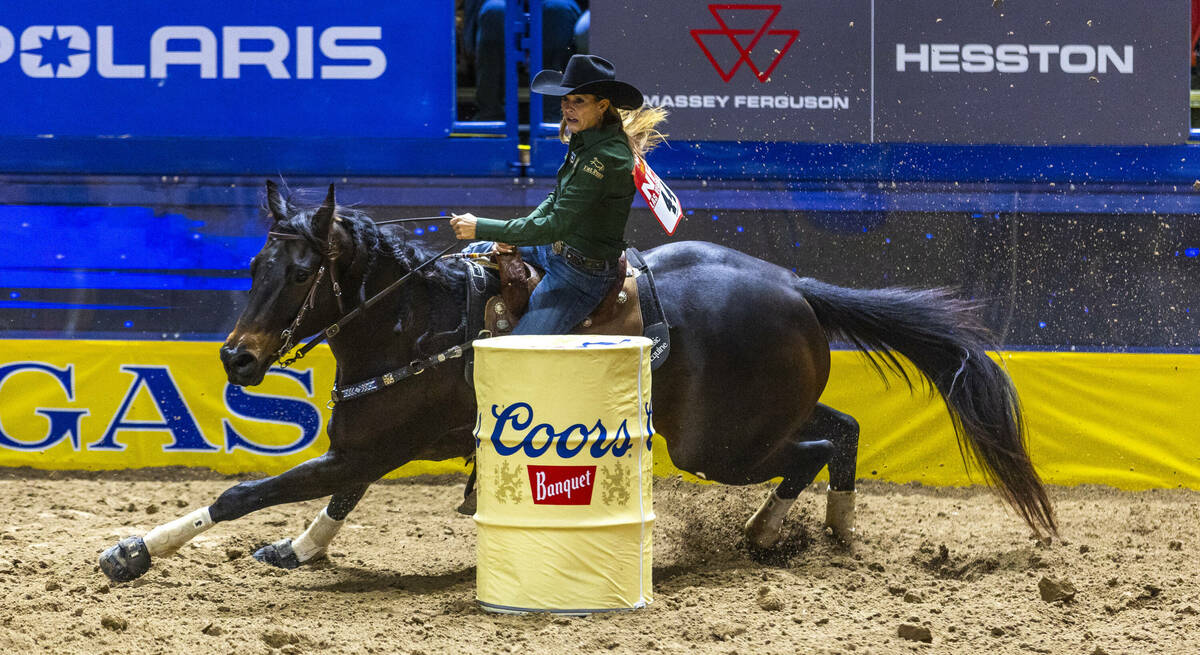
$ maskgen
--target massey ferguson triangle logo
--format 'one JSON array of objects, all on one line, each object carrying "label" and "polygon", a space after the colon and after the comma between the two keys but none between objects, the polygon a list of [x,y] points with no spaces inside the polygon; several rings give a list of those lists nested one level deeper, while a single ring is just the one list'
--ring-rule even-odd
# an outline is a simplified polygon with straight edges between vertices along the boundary
[{"label": "massey ferguson triangle logo", "polygon": [[[742,64],[746,64],[760,82],[768,82],[772,72],[799,35],[799,30],[769,29],[781,10],[781,5],[749,4],[709,4],[708,9],[720,27],[719,29],[694,29],[690,32],[722,79],[728,83]],[[732,45],[738,57],[727,71],[714,55],[714,50],[729,51],[725,41]],[[754,55],[756,50],[774,55],[769,64],[764,70],[756,63]],[[759,27],[751,27],[756,15],[767,14]],[[759,63],[766,60],[766,56],[758,56]],[[731,22],[738,27],[730,27]]]}]

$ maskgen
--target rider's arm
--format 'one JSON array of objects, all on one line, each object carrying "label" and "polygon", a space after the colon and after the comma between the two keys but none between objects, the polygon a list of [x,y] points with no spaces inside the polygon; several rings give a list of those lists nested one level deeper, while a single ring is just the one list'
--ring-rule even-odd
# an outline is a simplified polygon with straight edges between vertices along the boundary
[{"label": "rider's arm", "polygon": [[[477,238],[498,241],[520,246],[541,245],[564,239],[575,230],[579,221],[610,192],[608,179],[576,170],[564,183],[561,194],[553,194],[527,217],[506,221],[479,217],[476,227]],[[616,169],[615,163],[608,170]]]}]

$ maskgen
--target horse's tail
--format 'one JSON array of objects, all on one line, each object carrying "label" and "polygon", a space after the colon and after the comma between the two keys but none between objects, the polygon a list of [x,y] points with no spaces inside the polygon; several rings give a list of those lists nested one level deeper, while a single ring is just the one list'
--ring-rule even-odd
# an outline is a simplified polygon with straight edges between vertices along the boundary
[{"label": "horse's tail", "polygon": [[947,405],[966,466],[968,455],[983,472],[985,477],[1036,533],[1058,534],[1052,506],[1027,453],[1025,428],[1017,393],[1007,373],[988,356],[989,333],[976,317],[976,304],[956,298],[946,289],[917,290],[901,288],[862,290],[843,288],[804,277],[797,284],[830,339],[845,341],[864,353],[882,377],[886,368],[901,376],[911,389],[914,383],[896,354],[902,354],[932,383]]}]

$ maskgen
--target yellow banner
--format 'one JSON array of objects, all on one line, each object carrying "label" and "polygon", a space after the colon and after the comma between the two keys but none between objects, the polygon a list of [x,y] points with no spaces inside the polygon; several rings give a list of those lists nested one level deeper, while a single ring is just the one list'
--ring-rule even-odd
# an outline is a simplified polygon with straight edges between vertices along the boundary
[{"label": "yellow banner", "polygon": [[[325,452],[328,396],[335,367],[328,349],[320,346],[288,371],[273,370],[259,387],[244,389],[228,386],[217,355],[218,343],[55,340],[0,340],[0,465],[58,469],[118,469],[173,465],[205,467],[224,473],[277,473]],[[1200,423],[1200,355],[1010,352],[1000,359],[1014,379],[1026,411],[1033,461],[1047,482],[1060,485],[1103,484],[1129,489],[1186,487],[1200,490],[1200,453],[1195,443]],[[899,379],[885,386],[856,352],[833,352],[832,377],[821,401],[857,418],[862,428],[858,477],[939,485],[969,485],[942,400],[911,394]],[[444,463],[414,462],[393,475],[465,471],[461,459]],[[656,444],[656,473],[674,473],[665,452]]]},{"label": "yellow banner", "polygon": [[[276,474],[326,452],[329,444],[325,429],[331,410],[326,407],[336,368],[327,346],[317,348],[289,369],[273,368],[259,387],[243,388],[228,384],[218,356],[218,342],[39,340],[3,340],[0,358],[0,465],[56,469],[107,470],[167,466],[206,467],[225,474],[258,472]],[[461,459],[450,463],[415,462],[398,473],[411,474],[466,470]]]}]

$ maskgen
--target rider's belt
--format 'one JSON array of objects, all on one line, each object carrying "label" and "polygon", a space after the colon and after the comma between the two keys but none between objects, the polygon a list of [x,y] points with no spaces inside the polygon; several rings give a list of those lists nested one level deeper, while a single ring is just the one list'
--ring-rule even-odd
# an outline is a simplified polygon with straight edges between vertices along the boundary
[{"label": "rider's belt", "polygon": [[571,246],[566,244],[562,241],[556,241],[551,244],[553,252],[560,255],[569,263],[578,268],[598,272],[603,272],[617,265],[617,261],[611,261],[587,257],[579,251]]}]

